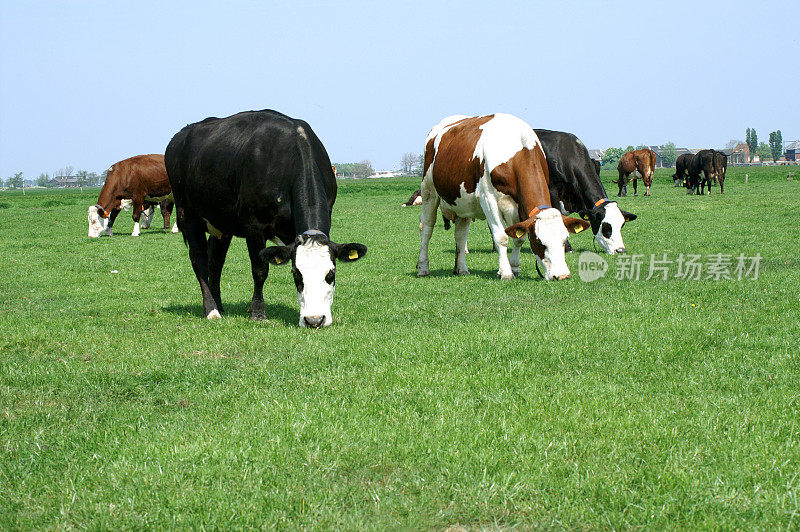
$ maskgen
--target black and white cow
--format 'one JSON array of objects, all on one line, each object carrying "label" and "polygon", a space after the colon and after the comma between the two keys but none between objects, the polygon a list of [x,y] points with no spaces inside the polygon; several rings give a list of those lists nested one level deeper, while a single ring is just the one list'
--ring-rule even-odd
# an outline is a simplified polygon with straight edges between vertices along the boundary
[{"label": "black and white cow", "polygon": [[[358,243],[338,244],[330,240],[331,214],[338,190],[329,157],[323,145],[307,123],[270,110],[244,112],[225,118],[211,118],[186,126],[172,138],[166,150],[166,166],[176,205],[179,225],[189,249],[190,260],[201,288],[205,316],[210,319],[219,318],[223,309],[220,292],[220,275],[232,236],[245,237],[254,281],[254,291],[248,312],[253,320],[267,318],[262,289],[271,264],[291,263],[300,306],[299,325],[305,327],[325,327],[332,322],[331,306],[335,287],[336,261],[352,262],[365,255],[367,248]],[[267,239],[280,244],[265,249]]]},{"label": "black and white cow", "polygon": [[599,178],[595,161],[590,156],[584,144],[574,135],[570,133],[540,129],[534,129],[544,149],[550,176],[549,184],[551,204],[559,208],[565,214],[576,212],[590,222],[596,241],[602,250],[611,254],[622,253],[626,251],[621,231],[625,223],[637,219],[636,215],[620,209],[617,203],[608,199],[606,192]]},{"label": "black and white cow", "polygon": [[671,177],[673,178],[675,187],[685,186],[690,165],[694,155],[690,153],[686,153],[679,156],[676,160],[676,172]]}]

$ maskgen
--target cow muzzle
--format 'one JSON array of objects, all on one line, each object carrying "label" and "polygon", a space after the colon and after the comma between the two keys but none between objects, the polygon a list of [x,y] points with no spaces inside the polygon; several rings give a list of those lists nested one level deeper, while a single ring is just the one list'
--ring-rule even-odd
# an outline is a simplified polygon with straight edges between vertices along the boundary
[{"label": "cow muzzle", "polygon": [[301,325],[308,328],[320,328],[325,326],[326,318],[324,315],[315,315],[313,316],[304,316],[302,320]]}]

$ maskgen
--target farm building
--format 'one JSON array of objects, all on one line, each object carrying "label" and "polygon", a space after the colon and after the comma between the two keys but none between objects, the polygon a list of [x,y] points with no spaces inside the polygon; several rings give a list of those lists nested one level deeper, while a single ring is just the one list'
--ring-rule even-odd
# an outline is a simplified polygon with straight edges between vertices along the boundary
[{"label": "farm building", "polygon": [[602,161],[602,158],[604,154],[604,150],[594,149],[588,149],[588,151],[590,158],[600,161]]},{"label": "farm building", "polygon": [[786,161],[800,161],[800,140],[796,141],[786,142],[784,145],[784,155]]},{"label": "farm building", "polygon": [[740,143],[731,149],[722,150],[728,157],[728,163],[732,165],[741,164],[751,162],[749,146],[745,143]]},{"label": "farm building", "polygon": [[[656,156],[656,168],[665,168],[662,157],[663,151],[663,146],[648,146],[648,148],[655,152]],[[675,149],[676,153],[676,158],[684,154],[689,153],[693,154],[700,150],[696,149],[692,149],[676,147]],[[674,166],[674,161],[673,164],[669,166]]]}]

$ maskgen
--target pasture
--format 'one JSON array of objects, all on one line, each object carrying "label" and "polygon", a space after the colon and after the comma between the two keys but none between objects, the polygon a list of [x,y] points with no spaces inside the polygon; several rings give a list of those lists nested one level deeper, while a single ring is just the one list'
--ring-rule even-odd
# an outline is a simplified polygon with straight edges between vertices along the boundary
[{"label": "pasture", "polygon": [[[370,251],[360,262],[338,265],[333,326],[320,330],[299,329],[297,299],[289,267],[272,267],[264,290],[269,320],[251,323],[246,313],[253,285],[244,242],[235,239],[221,279],[226,314],[221,321],[202,320],[201,297],[181,236],[162,231],[160,213],[139,238],[131,238],[131,213],[120,213],[113,238],[87,239],[86,211],[97,200],[97,189],[0,193],[0,529],[177,528],[445,529],[449,527],[594,528],[743,528],[792,529],[800,526],[800,336],[799,181],[786,181],[786,168],[729,168],[724,195],[689,196],[671,184],[671,170],[657,170],[651,197],[622,197],[619,206],[640,216],[622,230],[629,254],[729,254],[762,255],[758,279],[726,280],[643,279],[618,281],[612,274],[621,257],[608,257],[609,275],[589,284],[578,279],[579,252],[593,249],[590,230],[570,237],[572,278],[558,283],[539,280],[529,247],[523,253],[521,278],[501,283],[485,223],[475,222],[469,235],[468,277],[453,277],[453,234],[438,222],[431,244],[431,277],[416,278],[419,208],[399,206],[418,186],[418,179],[340,181],[331,237],[337,242],[364,242]],[[605,189],[616,199],[611,170],[602,172]]]}]

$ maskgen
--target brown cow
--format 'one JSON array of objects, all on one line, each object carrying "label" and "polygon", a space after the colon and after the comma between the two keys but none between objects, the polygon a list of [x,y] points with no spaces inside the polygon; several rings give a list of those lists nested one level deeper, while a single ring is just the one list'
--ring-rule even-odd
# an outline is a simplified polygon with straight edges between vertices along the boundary
[{"label": "brown cow", "polygon": [[[654,151],[645,148],[628,152],[623,155],[618,164],[619,180],[613,182],[618,184],[619,188],[618,196],[627,196],[627,183],[633,180],[634,196],[637,196],[637,171],[642,177],[643,182],[646,188],[645,196],[650,196],[650,189],[656,162],[656,155]],[[629,177],[632,173],[633,177]]]},{"label": "brown cow", "polygon": [[[140,218],[144,210],[157,203],[161,203],[165,230],[169,228],[169,223],[173,205],[172,190],[167,176],[163,155],[159,154],[134,156],[116,163],[109,168],[105,182],[99,196],[97,204],[88,208],[88,237],[98,237],[103,234],[111,236],[114,222],[121,209],[133,206],[133,214],[134,228],[131,236],[140,236]],[[176,223],[172,230],[173,234],[178,232]],[[149,218],[146,214],[147,226],[149,226]]]},{"label": "brown cow", "polygon": [[[423,202],[420,227],[421,237],[420,253],[417,268],[419,277],[429,275],[428,246],[440,205],[444,215],[455,220],[456,257],[453,274],[466,276],[466,242],[470,221],[475,218],[486,219],[499,254],[498,277],[511,280],[519,272],[520,251],[526,237],[530,236],[530,245],[539,263],[543,265],[545,279],[567,279],[570,273],[565,260],[564,246],[569,232],[578,232],[589,227],[589,223],[579,219],[564,216],[550,205],[549,172],[541,143],[532,128],[519,118],[504,113],[477,117],[455,116],[445,119],[432,129],[427,138],[424,160],[424,175],[421,187]],[[506,251],[511,236],[514,246],[510,258]]]}]

